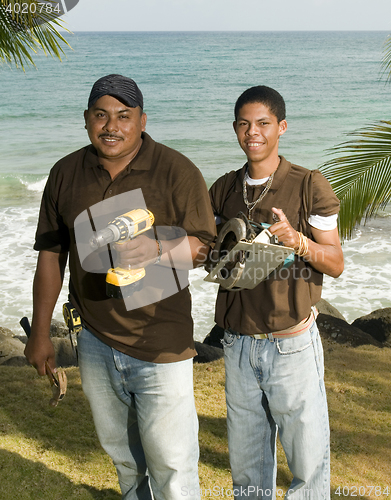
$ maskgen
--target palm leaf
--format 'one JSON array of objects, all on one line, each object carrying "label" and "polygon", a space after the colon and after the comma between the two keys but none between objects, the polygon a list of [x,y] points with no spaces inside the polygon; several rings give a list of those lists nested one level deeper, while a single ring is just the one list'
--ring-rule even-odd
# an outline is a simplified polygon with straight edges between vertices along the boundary
[{"label": "palm leaf", "polygon": [[355,138],[336,146],[330,150],[330,154],[339,155],[325,163],[319,168],[329,181],[341,203],[341,208],[339,218],[339,232],[343,239],[352,237],[353,230],[360,222],[374,215],[391,200],[391,121],[381,121],[349,134]]},{"label": "palm leaf", "polygon": [[[15,13],[15,4],[21,3],[14,0],[0,0],[0,61],[4,63],[10,63],[22,68],[24,70],[26,64],[35,66],[33,55],[41,49],[45,55],[51,55],[61,60],[61,55],[64,54],[62,44],[70,46],[63,36],[57,30],[57,28],[65,29],[61,22],[44,12],[40,13],[38,9],[34,15],[30,12],[34,11],[30,6],[34,3],[37,7],[38,2],[35,0],[24,0],[23,3],[29,6],[27,13]],[[12,14],[6,11],[7,6],[10,6]]]}]

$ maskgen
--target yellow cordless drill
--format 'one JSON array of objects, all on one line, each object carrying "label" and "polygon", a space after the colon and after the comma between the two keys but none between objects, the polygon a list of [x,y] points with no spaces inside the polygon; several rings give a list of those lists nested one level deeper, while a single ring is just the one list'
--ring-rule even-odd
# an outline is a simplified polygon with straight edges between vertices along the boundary
[{"label": "yellow cordless drill", "polygon": [[[90,242],[90,246],[95,250],[111,243],[123,244],[128,240],[136,237],[151,228],[154,222],[154,216],[148,209],[135,209],[117,217],[109,223],[107,227],[95,233]],[[124,269],[120,267],[110,268],[106,276],[106,292],[109,297],[119,298],[131,296],[137,290],[141,288],[141,281],[145,274],[145,268],[133,269]]]}]

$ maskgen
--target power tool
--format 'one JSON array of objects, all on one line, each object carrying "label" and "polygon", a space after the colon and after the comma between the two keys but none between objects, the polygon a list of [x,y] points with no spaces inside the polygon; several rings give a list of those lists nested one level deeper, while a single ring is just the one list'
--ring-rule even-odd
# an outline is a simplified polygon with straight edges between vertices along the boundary
[{"label": "power tool", "polygon": [[241,211],[236,217],[228,220],[219,233],[213,250],[210,257],[210,261],[206,267],[209,273],[203,280],[218,284],[230,291],[239,291],[245,289],[252,289],[269,276],[273,271],[283,267],[289,267],[294,261],[294,250],[279,244],[277,237],[271,234],[269,230],[270,224],[261,224],[248,219]]},{"label": "power tool", "polygon": [[[90,240],[90,247],[95,250],[111,243],[123,244],[130,239],[133,239],[151,228],[154,222],[154,216],[148,209],[135,209],[117,217],[108,224],[106,228],[96,232]],[[106,276],[106,292],[109,297],[116,298],[123,298],[130,297],[133,293],[141,288],[141,281],[145,275],[145,268],[133,269],[124,269],[120,267],[111,267]]]}]

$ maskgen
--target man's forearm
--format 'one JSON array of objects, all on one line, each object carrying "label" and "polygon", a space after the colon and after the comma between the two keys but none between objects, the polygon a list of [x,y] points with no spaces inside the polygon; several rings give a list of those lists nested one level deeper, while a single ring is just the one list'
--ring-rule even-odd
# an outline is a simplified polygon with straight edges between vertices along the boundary
[{"label": "man's forearm", "polygon": [[50,328],[52,314],[62,287],[67,258],[67,253],[56,253],[45,251],[41,251],[38,258],[37,267],[34,279],[33,288],[33,307],[32,334],[36,335],[45,334]]},{"label": "man's forearm", "polygon": [[343,272],[344,266],[344,262],[342,249],[340,243],[337,229],[328,232],[312,228],[312,232],[315,240],[308,240],[308,251],[304,258],[317,270],[332,277],[336,278]]},{"label": "man's forearm", "polygon": [[344,267],[344,262],[342,252],[340,252],[339,248],[332,245],[321,245],[309,239],[308,246],[308,251],[304,258],[317,270],[336,279],[342,272]]}]

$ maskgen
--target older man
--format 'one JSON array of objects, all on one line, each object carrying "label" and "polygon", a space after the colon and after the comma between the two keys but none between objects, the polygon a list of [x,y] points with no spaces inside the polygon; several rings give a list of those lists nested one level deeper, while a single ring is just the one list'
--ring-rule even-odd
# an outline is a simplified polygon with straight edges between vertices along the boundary
[{"label": "older man", "polygon": [[[68,255],[70,272],[70,301],[81,316],[83,328],[78,337],[79,360],[83,389],[90,403],[99,440],[116,465],[123,499],[157,499],[174,500],[184,497],[199,498],[198,477],[198,425],[194,402],[192,379],[192,358],[195,354],[192,333],[191,303],[188,287],[178,285],[174,292],[160,292],[161,300],[155,300],[154,275],[162,268],[169,267],[171,254],[176,240],[162,240],[143,234],[111,250],[119,255],[121,265],[135,267],[146,266],[147,278],[143,301],[139,308],[124,300],[106,296],[104,269],[92,269],[83,261],[78,250],[78,229],[76,219],[101,203],[122,201],[118,204],[117,215],[134,206],[136,193],[141,193],[147,209],[155,216],[155,227],[180,229],[185,235],[191,260],[199,262],[207,253],[215,231],[214,221],[204,180],[198,169],[183,155],[154,141],[145,131],[147,118],[143,110],[143,97],[134,80],[120,75],[108,75],[98,80],[93,86],[85,113],[85,122],[91,144],[60,160],[52,169],[44,192],[34,248],[39,251],[33,289],[34,305],[31,335],[25,351],[26,357],[41,375],[45,375],[45,362],[55,369],[54,349],[49,336],[51,316],[61,288]],[[129,208],[123,201],[129,193]]]}]

